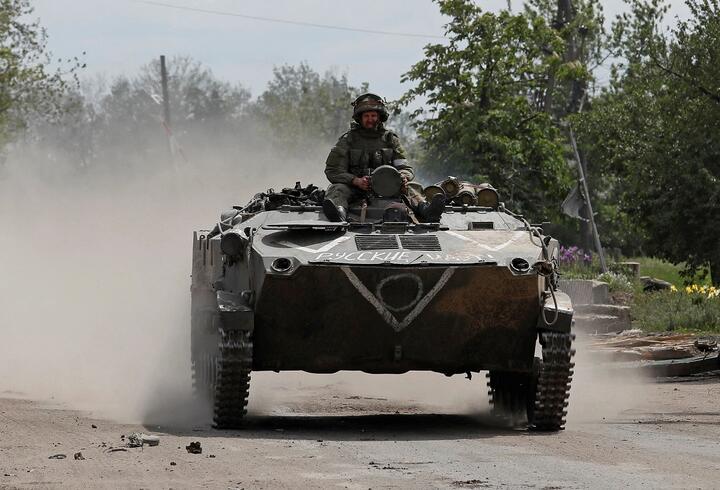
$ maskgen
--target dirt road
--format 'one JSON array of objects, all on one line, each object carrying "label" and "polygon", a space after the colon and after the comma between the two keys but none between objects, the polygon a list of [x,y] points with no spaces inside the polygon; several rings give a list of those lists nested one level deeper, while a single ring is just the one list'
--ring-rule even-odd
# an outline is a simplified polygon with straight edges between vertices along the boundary
[{"label": "dirt road", "polygon": [[[5,164],[0,195],[0,225],[9,231],[0,235],[0,488],[436,488],[521,488],[720,487],[720,419],[718,378],[684,383],[648,383],[617,373],[593,372],[579,347],[567,429],[557,434],[536,434],[502,428],[488,417],[485,380],[416,373],[391,377],[349,374],[318,376],[290,373],[253,373],[248,428],[235,432],[214,432],[189,396],[189,227],[212,225],[220,209],[286,180],[288,168],[317,172],[317,164],[300,164],[262,154],[255,165],[252,153],[239,162],[206,152],[202,165],[164,171],[133,167],[65,173],[55,160],[48,169],[34,166],[30,157]],[[142,431],[160,436],[158,447],[127,448],[121,436]],[[190,454],[184,449],[192,440],[201,442],[203,454]],[[231,175],[242,167],[242,180],[216,176]],[[38,179],[34,172],[40,168],[50,177]],[[61,453],[66,459],[48,459]]]},{"label": "dirt road", "polygon": [[[587,397],[585,388],[577,390],[567,430],[557,434],[539,434],[503,429],[482,413],[487,408],[481,380],[448,379],[432,375],[412,374],[394,378],[391,383],[362,375],[312,376],[295,373],[282,375],[259,373],[252,378],[260,400],[246,430],[220,433],[198,423],[178,429],[164,426],[123,424],[97,418],[47,402],[32,401],[7,391],[0,400],[0,488],[88,487],[109,488],[338,488],[624,488],[720,487],[717,470],[720,465],[720,413],[717,407],[720,391],[717,378],[696,381],[624,385],[626,390]],[[125,448],[121,436],[138,431],[160,435],[161,441],[158,447]],[[189,454],[184,447],[193,441],[201,442],[202,454]],[[413,396],[412,387],[421,392],[432,396]],[[65,454],[67,459],[47,459],[56,454]],[[85,460],[72,458],[79,451]],[[445,400],[437,405],[427,399]]]}]

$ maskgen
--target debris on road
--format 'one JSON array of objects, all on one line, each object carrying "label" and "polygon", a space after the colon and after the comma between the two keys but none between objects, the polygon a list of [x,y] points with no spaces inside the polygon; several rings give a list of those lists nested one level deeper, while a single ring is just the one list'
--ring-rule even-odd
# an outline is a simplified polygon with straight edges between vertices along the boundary
[{"label": "debris on road", "polygon": [[717,340],[709,338],[701,338],[695,340],[694,344],[695,348],[702,352],[711,352],[718,349],[718,345],[717,344]]},{"label": "debris on road", "polygon": [[64,454],[54,454],[56,455],[49,456],[48,459],[55,459],[59,460],[66,459],[67,456]]},{"label": "debris on road", "polygon": [[128,438],[127,446],[130,447],[142,447],[143,443],[139,433],[132,433]]},{"label": "debris on road", "polygon": [[96,429],[99,427],[95,424],[91,424],[91,428]]},{"label": "debris on road", "polygon": [[[158,436],[150,435],[143,433],[136,432],[131,434],[128,438],[127,446],[132,448],[137,447],[142,447],[145,445],[151,446],[155,446],[159,445],[160,439]],[[123,435],[120,439],[124,439]]]},{"label": "debris on road", "polygon": [[456,487],[470,487],[474,488],[479,487],[485,487],[490,486],[489,480],[471,479],[473,480],[457,481],[452,481],[452,485]]},{"label": "debris on road", "polygon": [[591,349],[596,352],[603,352],[609,355],[612,360],[620,361],[643,360],[656,361],[663,360],[692,358],[701,354],[717,350],[717,343],[714,339],[698,337],[689,333],[662,333],[648,334],[635,329],[613,334],[596,335],[591,345]]},{"label": "debris on road", "polygon": [[202,452],[201,443],[198,441],[194,441],[196,442],[191,442],[186,448],[187,452],[193,454],[201,454]]},{"label": "debris on road", "polygon": [[717,339],[708,337],[701,337],[688,333],[645,333],[640,330],[627,330],[619,333],[596,335],[590,347],[594,354],[600,356],[600,360],[610,361],[616,369],[633,369],[643,371],[649,376],[662,377],[688,376],[720,370],[720,356]]},{"label": "debris on road", "polygon": [[74,453],[74,459],[77,460],[83,460],[87,459],[83,456],[82,452],[78,452]]},{"label": "debris on road", "polygon": [[142,441],[149,446],[158,446],[160,441],[160,439],[158,436],[143,434],[140,436],[142,437]]},{"label": "debris on road", "polygon": [[119,447],[117,448],[111,447],[104,451],[108,453],[121,452],[127,452],[127,450],[128,449]]},{"label": "debris on road", "polygon": [[653,361],[643,363],[628,367],[638,368],[649,376],[660,377],[675,377],[690,376],[713,372],[720,370],[720,355],[716,352],[711,354],[686,359]]}]

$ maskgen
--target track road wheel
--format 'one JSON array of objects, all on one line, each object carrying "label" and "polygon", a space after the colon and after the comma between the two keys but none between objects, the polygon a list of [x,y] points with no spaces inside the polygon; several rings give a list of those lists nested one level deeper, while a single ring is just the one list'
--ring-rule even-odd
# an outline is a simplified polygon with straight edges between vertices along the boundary
[{"label": "track road wheel", "polygon": [[218,368],[218,374],[214,399],[214,426],[218,429],[235,429],[241,427],[247,410],[253,346],[250,332],[235,330],[221,330],[220,357],[217,364]]},{"label": "track road wheel", "polygon": [[528,420],[530,428],[537,431],[558,431],[564,428],[574,364],[571,360],[575,352],[571,345],[575,337],[572,333],[542,332],[540,336],[540,342],[542,349],[542,361],[536,369],[537,373],[534,402],[528,408]]},{"label": "track road wheel", "polygon": [[500,420],[513,427],[525,426],[527,420],[526,415],[529,401],[533,398],[533,378],[530,374],[502,371],[491,371],[487,374],[491,409],[492,415]]}]

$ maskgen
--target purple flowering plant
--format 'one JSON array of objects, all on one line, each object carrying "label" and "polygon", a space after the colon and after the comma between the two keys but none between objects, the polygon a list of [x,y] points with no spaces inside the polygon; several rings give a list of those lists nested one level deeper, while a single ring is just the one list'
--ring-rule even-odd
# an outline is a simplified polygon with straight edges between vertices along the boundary
[{"label": "purple flowering plant", "polygon": [[586,252],[582,249],[576,246],[566,247],[560,245],[559,254],[560,265],[576,265],[581,264],[590,266],[592,263],[592,252]]},{"label": "purple flowering plant", "polygon": [[586,251],[577,246],[573,245],[568,247],[560,246],[558,255],[560,270],[561,274],[569,278],[577,278],[594,277],[596,274],[595,267],[593,267],[594,259],[593,255],[590,251]]}]

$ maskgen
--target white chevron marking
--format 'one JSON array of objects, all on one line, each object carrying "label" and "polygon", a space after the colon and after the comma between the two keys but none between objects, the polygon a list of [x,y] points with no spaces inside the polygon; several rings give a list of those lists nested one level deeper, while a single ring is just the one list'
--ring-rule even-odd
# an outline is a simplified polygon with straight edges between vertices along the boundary
[{"label": "white chevron marking", "polygon": [[352,238],[353,235],[347,234],[342,236],[341,236],[319,248],[315,249],[315,248],[301,246],[289,241],[280,241],[276,243],[280,243],[279,244],[305,252],[310,253],[319,253],[326,252],[330,250],[341,243],[348,240]]},{"label": "white chevron marking", "polygon": [[470,242],[480,247],[490,251],[498,251],[504,248],[517,240],[528,232],[514,232],[513,236],[503,243],[497,246],[490,246],[479,242],[464,235],[451,231],[444,232],[459,239]]},{"label": "white chevron marking", "polygon": [[408,326],[425,308],[430,302],[445,285],[455,272],[455,268],[451,267],[447,268],[432,289],[416,304],[412,310],[402,321],[398,321],[395,317],[365,285],[360,280],[348,266],[341,266],[341,268],[351,283],[360,293],[378,312],[387,323],[397,332],[399,332]]}]

